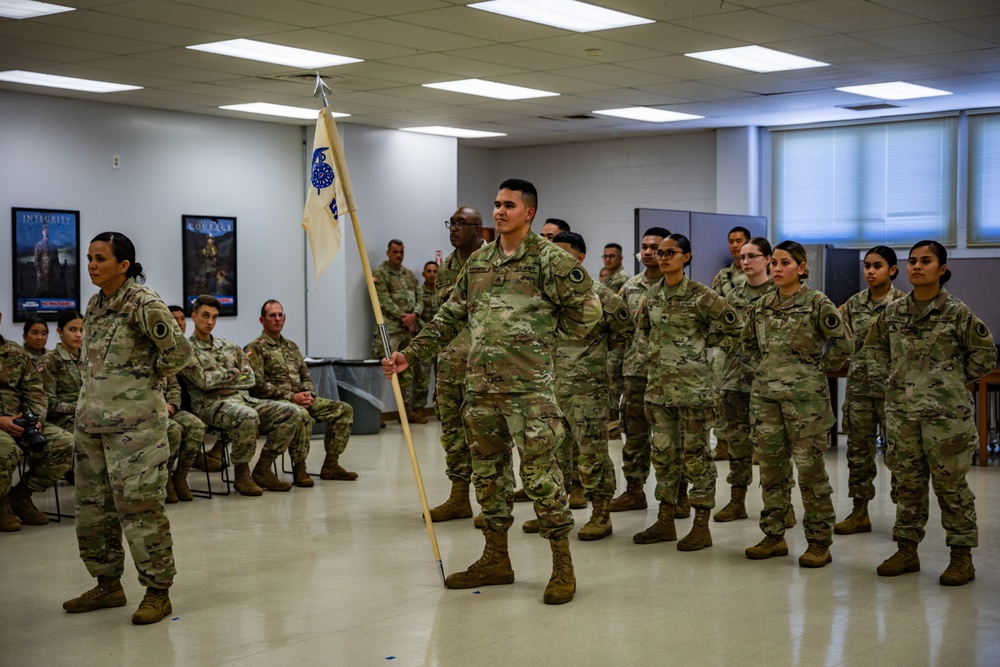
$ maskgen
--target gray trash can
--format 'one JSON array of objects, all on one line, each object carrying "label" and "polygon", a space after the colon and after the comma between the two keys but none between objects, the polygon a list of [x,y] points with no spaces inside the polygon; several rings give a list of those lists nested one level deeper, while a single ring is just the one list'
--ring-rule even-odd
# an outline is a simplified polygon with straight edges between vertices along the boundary
[{"label": "gray trash can", "polygon": [[384,379],[380,360],[337,360],[333,362],[341,400],[351,405],[354,410],[354,422],[351,435],[361,435],[374,434],[380,431],[381,413],[385,404],[377,397],[381,392]]}]

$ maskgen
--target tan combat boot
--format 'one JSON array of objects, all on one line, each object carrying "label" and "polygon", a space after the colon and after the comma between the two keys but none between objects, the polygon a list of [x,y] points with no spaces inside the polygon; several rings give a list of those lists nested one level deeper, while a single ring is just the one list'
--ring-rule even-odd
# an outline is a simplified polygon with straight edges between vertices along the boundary
[{"label": "tan combat boot", "polygon": [[616,498],[612,499],[609,507],[609,511],[614,512],[637,510],[643,510],[647,509],[647,501],[643,485],[629,480],[625,491]]},{"label": "tan combat boot", "polygon": [[485,526],[482,514],[480,513],[475,516],[473,524],[475,529],[484,530]]},{"label": "tan combat boot", "polygon": [[192,502],[194,497],[188,485],[187,479],[192,465],[192,461],[182,462],[178,463],[177,468],[172,477],[173,487],[179,501],[186,502]]},{"label": "tan combat boot", "polygon": [[675,518],[682,519],[690,517],[691,512],[691,508],[688,494],[687,483],[682,480],[679,485],[678,492],[678,499],[674,515]]},{"label": "tan combat boot", "polygon": [[416,424],[426,424],[427,420],[425,416],[420,412],[418,412],[409,406],[405,406],[406,419],[411,423]]},{"label": "tan combat boot", "polygon": [[834,529],[835,534],[842,535],[860,533],[870,533],[872,528],[868,511],[868,500],[864,499],[856,498],[853,501],[853,511],[841,522],[835,524]]},{"label": "tan combat boot", "polygon": [[258,496],[262,495],[262,490],[253,480],[251,476],[248,463],[242,463],[234,465],[234,486],[239,493],[244,496]]},{"label": "tan combat boot", "polygon": [[918,547],[917,542],[905,538],[898,541],[897,548],[897,552],[877,567],[877,575],[886,577],[899,576],[906,573],[920,572],[920,564],[917,551]]},{"label": "tan combat boot", "polygon": [[715,514],[714,521],[719,522],[728,522],[748,518],[745,502],[747,487],[743,486],[733,486],[731,490],[731,500],[724,508]]},{"label": "tan combat boot", "polygon": [[441,522],[456,519],[469,518],[473,516],[470,498],[469,482],[461,480],[452,480],[452,486],[450,496],[440,505],[430,509],[431,522]]},{"label": "tan combat boot", "polygon": [[675,510],[675,506],[660,502],[657,519],[655,523],[647,529],[633,536],[633,541],[638,544],[651,544],[664,541],[674,541],[677,539],[676,530],[674,522]]},{"label": "tan combat boot", "polygon": [[31,498],[33,492],[27,485],[25,477],[22,477],[16,486],[12,488],[9,494],[10,509],[20,520],[22,524],[36,526],[49,524],[49,520],[48,516],[38,510],[34,505]]},{"label": "tan combat boot", "polygon": [[709,527],[710,510],[706,508],[696,508],[695,516],[692,528],[688,535],[687,535],[678,542],[677,549],[681,551],[694,551],[703,549],[712,546],[712,538]]},{"label": "tan combat boot", "polygon": [[585,509],[588,504],[586,499],[584,490],[580,482],[572,482],[571,489],[569,496],[569,509]]},{"label": "tan combat boot", "polygon": [[829,547],[812,540],[808,540],[808,549],[799,557],[799,566],[805,568],[820,568],[832,562],[832,557]]},{"label": "tan combat boot", "polygon": [[293,485],[302,488],[309,488],[314,486],[314,481],[308,473],[306,469],[306,462],[300,462],[298,463],[293,463]]},{"label": "tan combat boot", "polygon": [[225,444],[221,442],[217,441],[206,455],[205,460],[208,472],[218,472],[222,470],[223,461],[225,450]]},{"label": "tan combat boot", "polygon": [[286,492],[290,490],[292,485],[277,478],[272,468],[277,455],[273,452],[262,452],[252,474],[252,478],[256,485],[265,490],[279,492]]},{"label": "tan combat boot", "polygon": [[329,480],[352,481],[358,479],[358,474],[355,472],[348,471],[339,465],[339,456],[328,453],[321,468],[320,477],[321,480]]},{"label": "tan combat boot", "polygon": [[166,616],[172,613],[172,606],[169,597],[169,590],[148,587],[143,599],[138,608],[131,618],[133,624],[139,625],[157,623]]},{"label": "tan combat boot", "polygon": [[787,556],[789,552],[787,544],[782,536],[774,535],[766,535],[762,541],[756,545],[745,550],[745,554],[747,558],[757,560],[767,559],[772,557]]},{"label": "tan combat boot", "polygon": [[729,460],[730,456],[728,442],[724,440],[718,440],[715,452],[714,460],[718,461],[723,460]]},{"label": "tan combat boot", "polygon": [[526,520],[522,525],[522,531],[526,533],[532,534],[536,534],[540,533],[540,521],[537,519]]},{"label": "tan combat boot", "polygon": [[549,539],[552,555],[552,574],[543,595],[543,600],[545,604],[555,605],[567,603],[573,599],[576,588],[576,581],[569,546],[569,540],[565,537],[561,539]]},{"label": "tan combat boot", "polygon": [[5,495],[0,498],[0,532],[16,532],[21,530],[21,522],[10,510],[9,496]]},{"label": "tan combat boot", "polygon": [[514,583],[514,574],[509,557],[507,535],[507,531],[485,531],[485,544],[482,556],[465,571],[451,574],[446,579],[446,587],[452,589],[463,589],[489,585],[500,585]]},{"label": "tan combat boot", "polygon": [[964,585],[975,579],[975,570],[971,556],[971,548],[967,547],[960,547],[952,546],[949,566],[942,574],[939,579],[940,585],[953,586],[957,586]]},{"label": "tan combat boot", "polygon": [[128,603],[119,577],[99,576],[97,586],[87,591],[80,596],[64,602],[63,607],[67,612],[76,613],[87,612],[103,608],[120,607]]},{"label": "tan combat boot", "polygon": [[173,473],[168,473],[165,486],[166,494],[165,502],[168,504],[174,504],[178,503],[178,497],[173,482]]},{"label": "tan combat boot", "polygon": [[590,520],[582,527],[578,533],[578,539],[586,541],[599,540],[612,535],[613,529],[609,513],[610,499],[605,497],[593,498],[593,510]]}]

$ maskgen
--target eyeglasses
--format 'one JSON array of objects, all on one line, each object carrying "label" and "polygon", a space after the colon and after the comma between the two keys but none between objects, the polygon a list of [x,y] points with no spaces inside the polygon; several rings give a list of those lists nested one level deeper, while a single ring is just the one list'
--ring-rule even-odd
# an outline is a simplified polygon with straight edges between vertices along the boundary
[{"label": "eyeglasses", "polygon": [[617,254],[604,254],[603,253],[602,258],[606,260],[616,259],[617,258],[621,256]]},{"label": "eyeglasses", "polygon": [[448,229],[453,229],[457,231],[462,231],[466,226],[473,227],[478,227],[482,225],[478,223],[472,223],[461,221],[456,221],[446,220],[444,223]]},{"label": "eyeglasses", "polygon": [[681,251],[672,249],[666,250],[657,250],[654,254],[655,259],[667,259],[669,260],[676,256],[686,254]]},{"label": "eyeglasses", "polygon": [[285,314],[283,313],[269,313],[264,317],[271,319],[283,319],[285,318]]},{"label": "eyeglasses", "polygon": [[742,255],[742,253],[739,257],[739,261],[742,263],[748,263],[753,261],[765,255],[761,254],[750,254]]}]

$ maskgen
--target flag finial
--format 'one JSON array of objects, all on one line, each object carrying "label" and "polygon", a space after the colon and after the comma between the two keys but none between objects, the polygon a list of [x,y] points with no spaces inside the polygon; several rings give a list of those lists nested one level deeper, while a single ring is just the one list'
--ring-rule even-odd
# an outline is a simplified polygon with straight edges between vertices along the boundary
[{"label": "flag finial", "polygon": [[318,71],[316,73],[316,81],[313,96],[323,100],[324,107],[329,106],[328,95],[331,91],[331,90],[322,79]]}]

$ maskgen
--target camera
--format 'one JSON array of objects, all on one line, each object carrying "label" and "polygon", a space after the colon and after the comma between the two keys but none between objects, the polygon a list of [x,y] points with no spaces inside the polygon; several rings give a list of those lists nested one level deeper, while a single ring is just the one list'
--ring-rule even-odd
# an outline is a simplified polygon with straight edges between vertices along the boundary
[{"label": "camera", "polygon": [[13,419],[13,423],[23,429],[23,433],[20,437],[20,444],[25,447],[36,453],[41,452],[48,443],[46,439],[37,428],[36,424],[40,421],[39,417],[34,414],[29,412],[18,418]]}]

